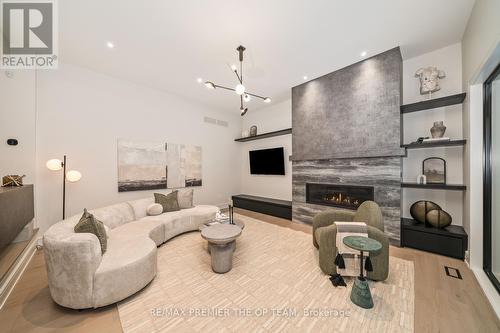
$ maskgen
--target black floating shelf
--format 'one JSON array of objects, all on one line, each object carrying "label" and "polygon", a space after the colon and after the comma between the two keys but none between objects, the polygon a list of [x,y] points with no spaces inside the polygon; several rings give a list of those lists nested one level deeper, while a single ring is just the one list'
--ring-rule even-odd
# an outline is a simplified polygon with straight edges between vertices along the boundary
[{"label": "black floating shelf", "polygon": [[457,104],[461,104],[464,100],[466,96],[466,93],[459,93],[461,94],[452,95],[434,99],[419,102],[410,104],[401,105],[400,108],[401,113],[408,113],[420,111],[425,110]]},{"label": "black floating shelf", "polygon": [[459,146],[463,146],[467,143],[465,139],[462,140],[454,140],[438,142],[413,143],[401,145],[402,148],[411,149],[418,149],[429,148],[444,147]]},{"label": "black floating shelf", "polygon": [[416,183],[402,182],[400,187],[407,188],[418,188],[422,189],[443,190],[463,191],[467,190],[465,185],[453,184],[420,184]]},{"label": "black floating shelf", "polygon": [[266,133],[260,134],[255,136],[251,136],[242,138],[235,139],[235,141],[240,142],[244,142],[262,139],[272,137],[284,135],[293,133],[292,132],[292,128],[287,128],[289,129],[285,129]]}]

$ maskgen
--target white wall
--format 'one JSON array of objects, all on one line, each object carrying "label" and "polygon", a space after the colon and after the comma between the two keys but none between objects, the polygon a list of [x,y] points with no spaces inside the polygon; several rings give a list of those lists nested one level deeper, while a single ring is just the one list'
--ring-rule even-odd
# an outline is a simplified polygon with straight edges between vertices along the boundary
[{"label": "white wall", "polygon": [[[23,181],[26,185],[35,183],[35,125],[36,121],[35,102],[35,73],[32,71],[11,71],[12,77],[8,78],[5,71],[0,71],[0,177],[11,174],[26,175]],[[20,143],[16,146],[10,146],[5,142],[10,138],[17,139]]]},{"label": "white wall", "polygon": [[[198,145],[202,146],[202,169],[203,186],[195,188],[195,203],[218,204],[227,203],[231,195],[239,192],[240,170],[240,148],[234,140],[241,132],[240,115],[226,112],[219,112],[164,92],[137,85],[70,65],[60,64],[58,70],[38,72],[38,81],[37,158],[36,162],[38,222],[42,232],[55,222],[61,219],[61,173],[47,170],[44,163],[51,158],[61,158],[65,153],[68,157],[68,167],[78,170],[84,175],[80,182],[67,184],[67,216],[79,213],[86,207],[95,208],[127,200],[151,196],[154,191],[140,191],[121,193],[117,192],[117,139],[155,140]],[[229,121],[229,127],[218,126],[204,122],[204,116]]]},{"label": "white wall", "polygon": [[[403,103],[408,104],[428,99],[428,96],[419,95],[419,81],[414,75],[417,70],[422,67],[434,66],[446,72],[446,78],[440,79],[441,90],[432,94],[432,99],[462,92],[462,71],[461,44],[457,43],[413,58],[408,59],[403,62]],[[430,129],[435,121],[442,120],[447,128],[445,136],[454,139],[463,139],[462,122],[462,104],[407,114],[403,115],[404,129],[404,142],[409,143],[414,141],[419,137],[431,136]],[[445,159],[447,163],[447,184],[463,184],[463,147],[457,147],[445,148],[423,149],[408,150],[408,157],[403,159],[403,180],[407,182],[415,182],[418,175],[422,174],[422,161],[429,157],[440,157]],[[451,191],[410,189],[404,188],[403,192],[402,207],[403,216],[410,217],[409,210],[412,203],[419,200],[430,200],[439,204],[443,209],[451,214],[454,225],[462,225],[463,199],[463,193],[459,191]]]},{"label": "white wall", "polygon": [[[292,164],[287,157],[292,155],[292,135],[287,135],[240,143],[241,149],[241,193],[286,200],[292,200]],[[254,110],[250,109],[243,119],[242,129],[247,130],[253,125],[258,126],[258,134],[268,132],[289,128],[292,126],[291,117],[291,98],[284,101],[259,110]],[[274,148],[277,147],[284,147],[285,155],[285,176],[265,175],[251,175],[249,165],[249,151],[259,149]]]},{"label": "white wall", "polygon": [[470,266],[498,316],[500,317],[500,296],[491,283],[482,269],[483,257],[483,199],[482,156],[483,134],[482,125],[483,99],[482,83],[500,61],[500,21],[497,16],[500,11],[500,0],[477,0],[475,4],[465,30],[462,41],[462,51],[463,89],[468,93],[464,106],[464,135],[468,140],[464,165],[465,180],[468,187],[465,203],[465,226],[469,236]]}]

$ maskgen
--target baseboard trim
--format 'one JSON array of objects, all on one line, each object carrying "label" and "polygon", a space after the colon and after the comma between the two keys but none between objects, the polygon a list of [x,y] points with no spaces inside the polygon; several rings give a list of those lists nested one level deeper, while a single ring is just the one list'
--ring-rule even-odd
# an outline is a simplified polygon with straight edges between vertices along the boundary
[{"label": "baseboard trim", "polygon": [[22,275],[32,258],[36,251],[36,247],[38,238],[38,229],[34,234],[28,245],[21,254],[6,274],[5,278],[4,278],[0,287],[0,309],[2,309],[6,302],[10,294],[14,288],[19,279]]}]

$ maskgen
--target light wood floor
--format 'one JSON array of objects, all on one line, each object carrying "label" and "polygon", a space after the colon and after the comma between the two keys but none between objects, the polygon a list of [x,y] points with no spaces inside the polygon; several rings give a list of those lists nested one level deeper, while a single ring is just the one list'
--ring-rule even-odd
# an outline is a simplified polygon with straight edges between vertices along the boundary
[{"label": "light wood floor", "polygon": [[[415,332],[500,332],[500,324],[472,273],[464,263],[458,260],[410,249],[391,247],[390,255],[415,262]],[[0,332],[121,332],[121,326],[116,306],[109,306],[103,309],[78,311],[63,308],[55,304],[50,298],[43,254],[38,250],[0,313]],[[286,220],[244,210],[234,210],[236,212],[271,223],[301,231],[311,233],[311,227],[296,224]],[[443,266],[458,268],[464,280],[447,277]]]}]

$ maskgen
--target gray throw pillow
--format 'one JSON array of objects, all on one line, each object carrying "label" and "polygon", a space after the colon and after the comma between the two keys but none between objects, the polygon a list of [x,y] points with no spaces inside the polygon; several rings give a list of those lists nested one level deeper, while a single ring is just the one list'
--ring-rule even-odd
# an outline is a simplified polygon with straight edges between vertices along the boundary
[{"label": "gray throw pillow", "polygon": [[103,255],[107,249],[107,239],[106,230],[104,224],[87,211],[87,209],[84,209],[84,212],[78,223],[75,225],[74,230],[75,233],[91,233],[95,235],[98,239],[101,246],[101,251]]},{"label": "gray throw pillow", "polygon": [[179,190],[177,196],[179,207],[181,209],[185,209],[192,208],[193,206],[193,194],[194,190],[192,189],[182,189],[184,190]]},{"label": "gray throw pillow", "polygon": [[158,193],[154,193],[155,201],[155,203],[162,205],[163,209],[163,213],[167,212],[176,211],[180,210],[177,197],[178,191],[176,190],[166,195]]}]

